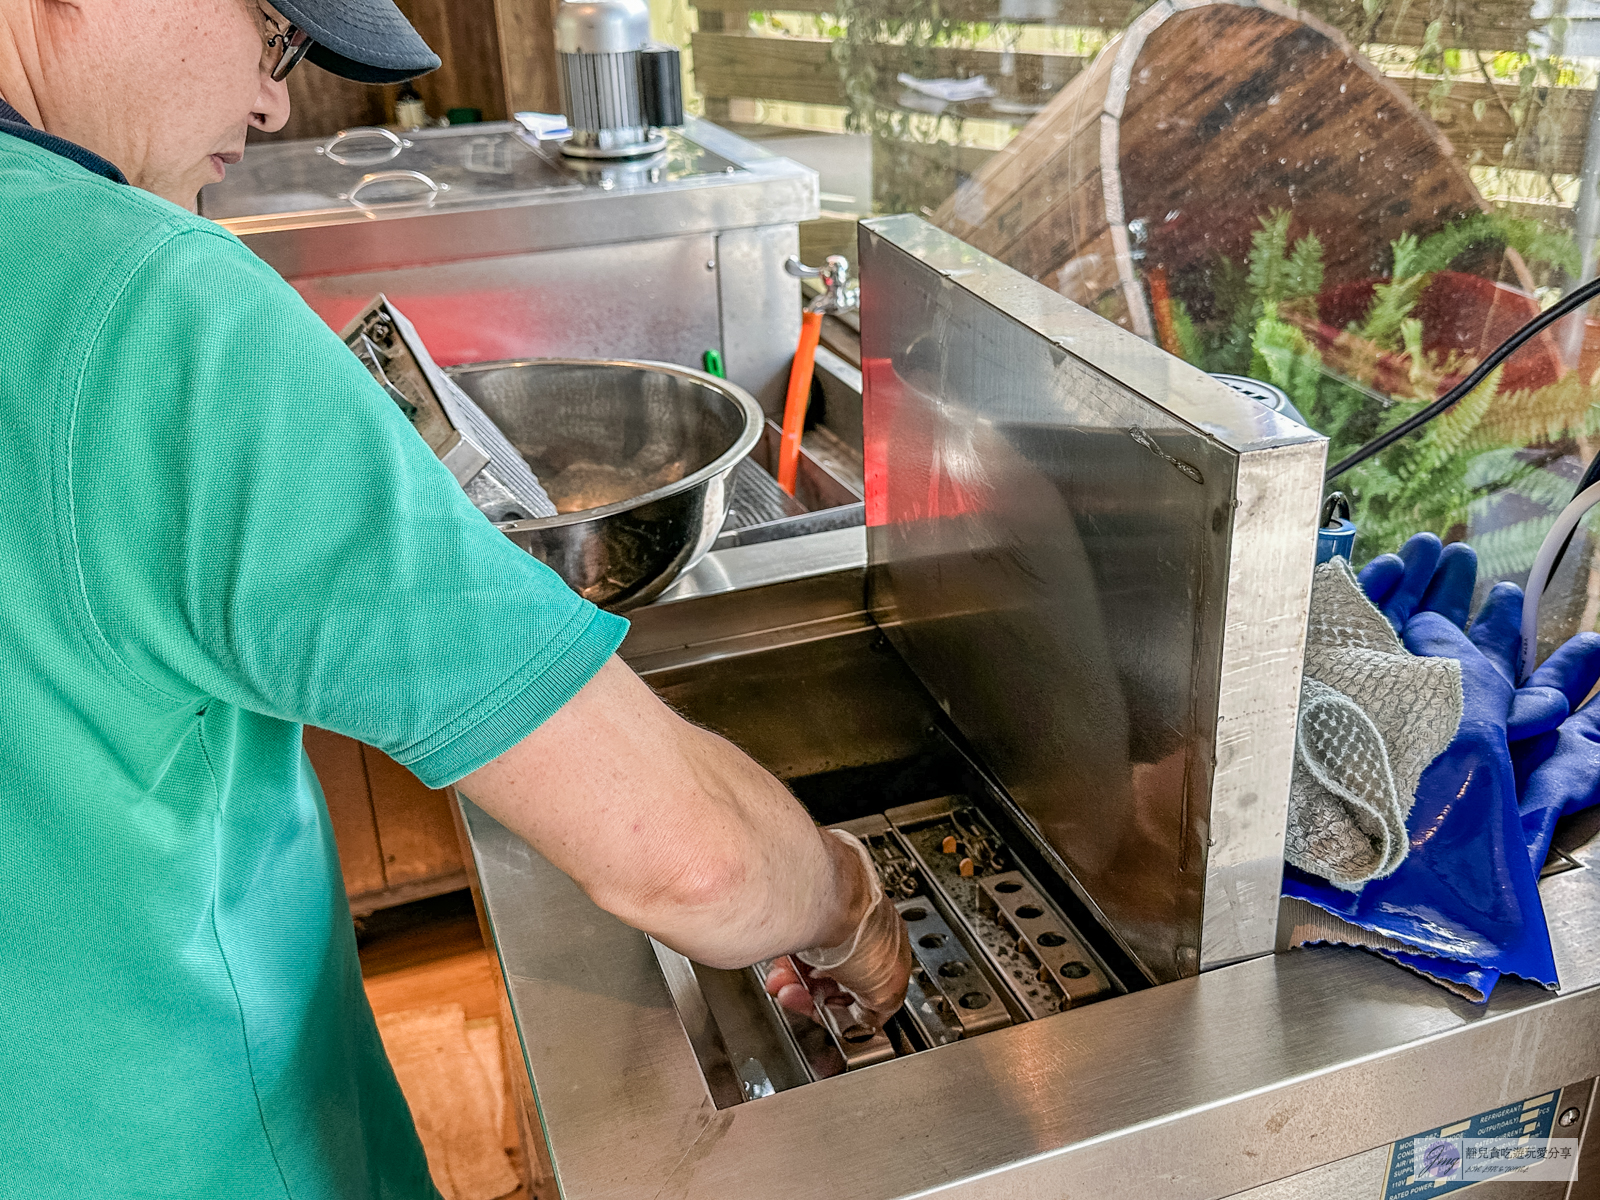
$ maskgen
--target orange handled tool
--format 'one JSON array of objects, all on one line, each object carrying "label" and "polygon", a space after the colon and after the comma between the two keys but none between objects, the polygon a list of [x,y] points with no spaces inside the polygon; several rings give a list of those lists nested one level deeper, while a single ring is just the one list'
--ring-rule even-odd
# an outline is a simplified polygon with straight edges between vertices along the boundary
[{"label": "orange handled tool", "polygon": [[802,314],[801,332],[790,375],[784,413],[778,459],[777,481],[782,489],[791,496],[795,494],[797,470],[802,435],[814,371],[815,353],[819,338],[823,313],[807,311]]},{"label": "orange handled tool", "polygon": [[1150,297],[1151,307],[1157,330],[1158,343],[1165,352],[1182,358],[1182,350],[1177,333],[1167,273],[1164,267],[1158,266],[1150,269],[1146,276]]}]

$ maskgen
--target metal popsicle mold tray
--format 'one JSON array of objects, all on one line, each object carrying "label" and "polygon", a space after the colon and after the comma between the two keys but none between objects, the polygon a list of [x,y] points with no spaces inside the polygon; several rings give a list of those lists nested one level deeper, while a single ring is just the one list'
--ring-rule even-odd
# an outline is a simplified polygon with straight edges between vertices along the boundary
[{"label": "metal popsicle mold tray", "polygon": [[[869,850],[885,889],[908,927],[914,964],[904,1005],[879,1036],[863,1039],[846,1009],[818,1001],[819,1025],[768,1000],[779,1027],[814,1080],[1065,1011],[1116,993],[1110,976],[1061,911],[1019,863],[983,815],[962,797],[945,797],[834,825],[857,836]],[[762,983],[771,964],[751,968]]]},{"label": "metal popsicle mold tray", "polygon": [[886,815],[937,892],[955,912],[1028,1019],[1038,1019],[1113,994],[1111,978],[1065,916],[1017,861],[982,813],[958,797],[947,797],[890,810]]},{"label": "metal popsicle mold tray", "polygon": [[[897,1055],[890,1039],[884,1032],[869,1033],[848,1015],[848,1011],[823,1002],[814,1002],[815,1020],[782,1007],[774,998],[767,998],[778,1019],[778,1026],[798,1060],[813,1080],[893,1059]],[[773,963],[768,961],[750,968],[763,986]]]},{"label": "metal popsicle mold tray", "polygon": [[905,1011],[931,1046],[1012,1025],[1012,1018],[1001,998],[1005,994],[941,915],[929,897],[921,896],[896,904],[910,935],[915,964],[914,971],[920,1002],[913,1007],[909,991]]}]

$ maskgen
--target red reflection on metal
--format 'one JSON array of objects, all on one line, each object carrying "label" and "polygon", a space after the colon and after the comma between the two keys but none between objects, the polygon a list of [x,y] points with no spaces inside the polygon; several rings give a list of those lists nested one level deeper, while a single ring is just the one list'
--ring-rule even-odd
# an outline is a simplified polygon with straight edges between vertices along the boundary
[{"label": "red reflection on metal", "polygon": [[898,406],[898,381],[889,358],[863,358],[861,363],[864,383],[863,447],[866,524],[870,527],[888,524],[888,441],[895,411]]},{"label": "red reflection on metal", "polygon": [[[389,301],[412,321],[436,362],[444,366],[546,355],[560,352],[550,349],[592,339],[593,329],[569,328],[574,318],[560,309],[537,304],[537,295],[529,290],[489,289],[471,292],[433,293],[385,292]],[[321,279],[303,279],[292,282],[309,306],[337,333],[366,306],[373,293],[323,290]]]},{"label": "red reflection on metal", "polygon": [[[957,477],[951,468],[955,463],[936,417],[937,405],[927,398],[913,395],[915,389],[898,375],[888,358],[863,358],[862,365],[864,384],[864,443],[865,513],[868,526],[907,523],[983,512],[989,509],[988,489],[981,481]],[[975,466],[975,455],[967,451],[968,466]]]}]

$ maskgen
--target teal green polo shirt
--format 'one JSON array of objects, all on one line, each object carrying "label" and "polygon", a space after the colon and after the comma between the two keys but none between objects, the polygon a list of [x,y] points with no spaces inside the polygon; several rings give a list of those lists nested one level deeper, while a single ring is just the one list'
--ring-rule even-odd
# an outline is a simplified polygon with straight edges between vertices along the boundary
[{"label": "teal green polo shirt", "polygon": [[304,722],[377,745],[435,788],[451,783],[515,745],[563,705],[617,648],[626,624],[583,601],[486,521],[342,343],[273,272],[221,228],[20,137],[0,137],[0,665],[0,1195],[31,1199],[152,1197],[435,1200],[424,1158],[366,1002],[328,816],[300,740]]}]

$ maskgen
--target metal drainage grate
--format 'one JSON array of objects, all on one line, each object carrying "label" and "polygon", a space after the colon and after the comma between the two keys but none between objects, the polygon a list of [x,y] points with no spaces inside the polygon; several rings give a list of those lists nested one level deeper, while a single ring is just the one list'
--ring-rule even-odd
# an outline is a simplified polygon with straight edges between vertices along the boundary
[{"label": "metal drainage grate", "polygon": [[803,514],[806,510],[800,502],[783,491],[775,479],[751,459],[746,458],[737,463],[732,476],[732,494],[728,514],[723,527],[724,531],[741,529]]}]

